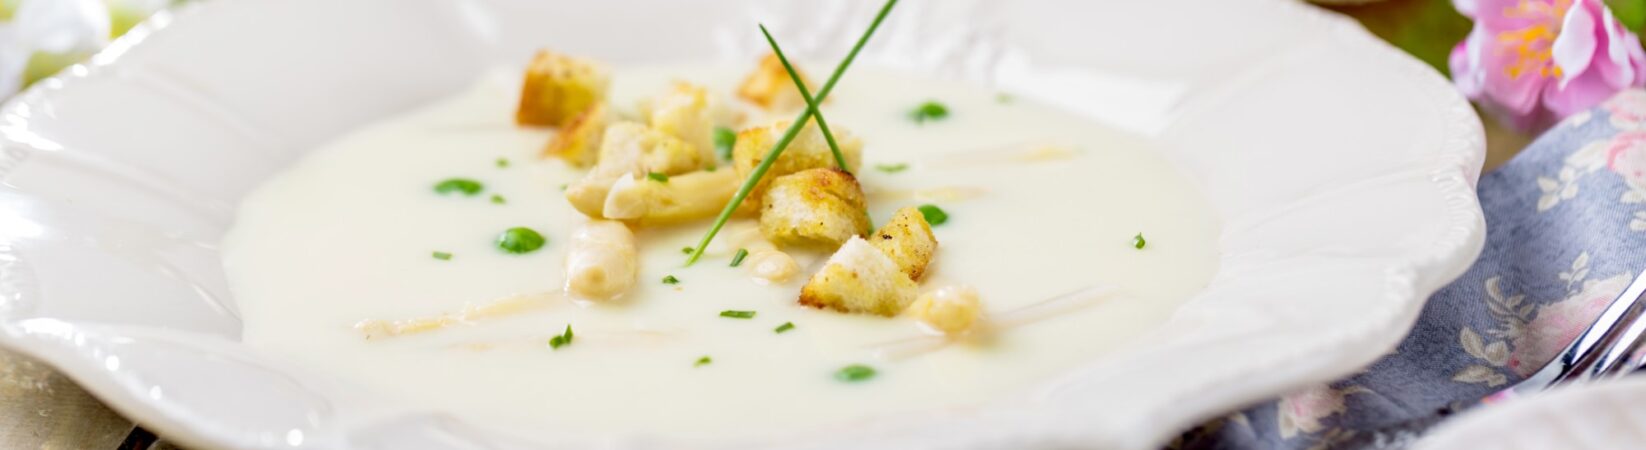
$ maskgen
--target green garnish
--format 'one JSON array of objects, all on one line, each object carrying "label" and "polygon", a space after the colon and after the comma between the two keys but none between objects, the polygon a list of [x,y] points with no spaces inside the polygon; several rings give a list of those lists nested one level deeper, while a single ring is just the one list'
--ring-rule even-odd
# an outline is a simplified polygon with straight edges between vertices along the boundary
[{"label": "green garnish", "polygon": [[697,359],[693,366],[696,367],[700,367],[712,363],[712,360],[710,356],[705,355]]},{"label": "green garnish", "polygon": [[437,183],[433,188],[437,193],[442,194],[461,193],[466,196],[473,196],[479,194],[483,189],[483,185],[476,181],[470,179],[460,178],[450,178]]},{"label": "green garnish", "polygon": [[452,254],[448,252],[434,251],[431,256],[436,259],[443,260],[449,260],[452,258]]},{"label": "green garnish", "polygon": [[1008,104],[1014,102],[1015,98],[1010,94],[1002,92],[997,94],[995,99],[997,103],[1004,104]]},{"label": "green garnish", "polygon": [[[700,259],[704,250],[767,172],[783,151],[798,134],[801,128],[813,114],[813,108],[807,107],[791,124],[789,128],[754,169],[722,211],[686,263],[688,266]],[[898,0],[887,0],[870,26],[854,45],[809,104],[816,104],[825,100],[843,74],[895,5]]]},{"label": "green garnish", "polygon": [[689,254],[696,250],[692,247],[688,246],[682,248],[682,252],[685,254]]},{"label": "green garnish", "polygon": [[563,346],[571,344],[573,341],[573,332],[570,324],[568,324],[562,334],[551,337],[549,344],[552,349],[557,349]]},{"label": "green garnish", "polygon": [[816,120],[817,124],[837,163],[838,169],[847,173],[851,172],[825,119],[820,110],[818,101],[814,99],[795,68],[791,64],[784,54],[779,46],[764,25],[760,23],[759,27],[772,49],[775,55],[782,64],[803,99],[812,118]]},{"label": "green garnish", "polygon": [[1135,236],[1134,236],[1132,244],[1134,248],[1138,249],[1142,249],[1146,247],[1147,242],[1142,233],[1139,233]]},{"label": "green garnish", "polygon": [[733,151],[737,138],[737,134],[734,130],[724,127],[716,127],[713,132],[713,143],[718,154],[725,160],[731,160]]},{"label": "green garnish", "polygon": [[748,319],[752,318],[756,315],[756,311],[727,310],[721,312],[718,316],[727,318]]},{"label": "green garnish", "polygon": [[935,205],[929,204],[924,204],[917,207],[928,224],[934,226],[944,224],[948,219],[947,213]]},{"label": "green garnish", "polygon": [[876,375],[876,371],[871,367],[859,364],[853,364],[840,369],[833,375],[837,380],[845,382],[860,382],[871,378]]},{"label": "green garnish", "polygon": [[875,165],[876,169],[886,173],[897,173],[909,169],[909,164],[905,163],[895,163],[893,164],[879,164]]},{"label": "green garnish", "polygon": [[656,172],[648,172],[646,175],[647,178],[661,183],[667,183],[669,180],[669,176],[665,174]]},{"label": "green garnish", "polygon": [[732,259],[729,267],[738,267],[748,255],[750,253],[745,249],[739,249]]},{"label": "green garnish", "polygon": [[670,285],[676,285],[681,281],[673,275],[667,275],[662,279],[662,283]]},{"label": "green garnish", "polygon": [[506,158],[498,158],[495,162],[496,167],[501,168],[506,168],[510,166],[510,161]]},{"label": "green garnish", "polygon": [[498,235],[496,239],[496,245],[501,249],[509,253],[520,254],[529,253],[543,247],[547,242],[546,238],[534,230],[524,227],[515,227],[506,230]]},{"label": "green garnish", "polygon": [[929,121],[936,121],[948,117],[949,113],[948,108],[944,105],[935,101],[927,101],[909,113],[909,117],[918,124],[923,124]]},{"label": "green garnish", "polygon": [[559,186],[559,190],[564,191],[568,190],[569,184],[564,184],[564,183]]},{"label": "green garnish", "polygon": [[774,329],[774,333],[779,334],[786,332],[795,328],[795,325],[791,322],[786,322],[779,326]]},{"label": "green garnish", "polygon": [[495,204],[505,204],[506,200],[502,195],[494,194],[490,196],[490,201]]}]

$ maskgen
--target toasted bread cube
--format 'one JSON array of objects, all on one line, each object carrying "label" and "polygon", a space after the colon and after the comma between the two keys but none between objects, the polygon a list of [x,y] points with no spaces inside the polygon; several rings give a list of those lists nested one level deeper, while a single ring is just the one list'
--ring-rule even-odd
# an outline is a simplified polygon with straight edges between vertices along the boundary
[{"label": "toasted bread cube", "polygon": [[830,258],[822,269],[812,277],[802,289],[799,299],[800,304],[813,307],[830,309],[842,312],[875,314],[888,317],[898,315],[914,300],[918,289],[915,283],[900,271],[895,262],[861,238],[853,237],[848,241]]},{"label": "toasted bread cube", "polygon": [[922,295],[908,307],[905,313],[915,318],[928,328],[941,333],[953,335],[962,333],[972,328],[976,323],[982,312],[977,292],[969,286],[946,286]]},{"label": "toasted bread cube", "polygon": [[904,207],[897,211],[894,217],[868,238],[871,243],[897,263],[901,270],[916,282],[922,278],[938,244],[924,215],[915,207]]},{"label": "toasted bread cube", "polygon": [[603,136],[597,164],[584,178],[568,186],[566,196],[575,208],[592,218],[604,218],[602,211],[612,185],[621,178],[654,172],[669,175],[674,175],[697,170],[708,163],[703,156],[689,145],[678,139],[633,122],[618,122],[608,126]]},{"label": "toasted bread cube", "polygon": [[607,70],[591,61],[543,50],[539,50],[527,68],[516,116],[517,123],[523,125],[552,126],[556,127],[566,125],[579,115],[603,100],[609,87],[610,79]]},{"label": "toasted bread cube", "polygon": [[775,179],[763,199],[759,222],[762,234],[773,243],[789,246],[836,248],[847,240],[866,232],[870,226],[867,214],[865,197],[855,177],[846,172],[831,168],[821,168],[801,171]]},{"label": "toasted bread cube", "polygon": [[614,299],[629,291],[635,283],[639,265],[637,248],[633,234],[622,222],[596,220],[584,225],[574,232],[566,259],[566,291],[576,299],[598,301]]},{"label": "toasted bread cube", "polygon": [[[758,63],[754,70],[745,77],[737,92],[738,96],[749,102],[768,110],[777,111],[797,110],[806,106],[805,102],[781,61],[774,53],[768,53]],[[796,71],[808,88],[815,88],[815,84],[797,66]]]},{"label": "toasted bread cube", "polygon": [[607,108],[604,103],[598,103],[577,116],[554,134],[549,140],[544,150],[545,154],[563,159],[575,167],[589,167],[596,164],[601,141],[608,123]]},{"label": "toasted bread cube", "polygon": [[652,128],[660,132],[671,135],[693,146],[709,160],[713,160],[714,154],[713,132],[715,124],[715,114],[711,104],[711,98],[707,88],[687,82],[675,81],[670,90],[654,99],[646,112],[648,123]]},{"label": "toasted bread cube", "polygon": [[[818,168],[837,168],[838,164],[822,133],[815,122],[809,122],[790,143],[758,183],[748,199],[759,203],[771,181],[779,177],[804,170]],[[739,132],[733,151],[733,164],[739,175],[747,178],[763,160],[776,142],[788,128],[793,121],[783,120],[767,125],[750,128]],[[849,170],[856,173],[861,161],[863,141],[838,125],[831,127]]]}]

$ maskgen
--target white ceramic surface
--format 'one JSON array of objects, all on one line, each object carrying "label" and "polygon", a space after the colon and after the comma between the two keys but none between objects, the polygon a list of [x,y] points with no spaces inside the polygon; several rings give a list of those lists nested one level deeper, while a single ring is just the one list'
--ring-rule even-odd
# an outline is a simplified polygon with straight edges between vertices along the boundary
[{"label": "white ceramic surface", "polygon": [[1640,407],[1646,403],[1646,378],[1635,377],[1584,385],[1559,387],[1553,390],[1472,411],[1439,426],[1414,446],[1414,450],[1483,449],[1503,450],[1531,450],[1550,449],[1573,450],[1610,450],[1646,448],[1646,411]]},{"label": "white ceramic surface", "polygon": [[[595,442],[522,442],[445,415],[389,410],[368,391],[271,360],[237,343],[240,321],[222,278],[216,246],[240,197],[306,150],[353,126],[454,92],[494,63],[520,63],[534,48],[545,45],[622,64],[719,58],[744,62],[762,47],[753,20],[766,21],[793,52],[819,59],[837,58],[873,12],[872,1],[846,1],[216,0],[153,19],[90,62],[39,84],[0,108],[0,346],[35,356],[61,369],[118,410],[174,440],[204,448],[676,448],[637,436],[614,436]],[[988,83],[1149,136],[1202,187],[1223,221],[1221,269],[1207,290],[1187,303],[1167,324],[1120,353],[1098,360],[1027,395],[969,409],[877,420],[790,440],[781,448],[1151,448],[1199,420],[1307,384],[1341,377],[1376,359],[1402,339],[1429,294],[1462,272],[1481,248],[1484,225],[1473,192],[1484,151],[1479,120],[1443,78],[1349,22],[1290,0],[1019,1],[905,0],[863,59]]]}]

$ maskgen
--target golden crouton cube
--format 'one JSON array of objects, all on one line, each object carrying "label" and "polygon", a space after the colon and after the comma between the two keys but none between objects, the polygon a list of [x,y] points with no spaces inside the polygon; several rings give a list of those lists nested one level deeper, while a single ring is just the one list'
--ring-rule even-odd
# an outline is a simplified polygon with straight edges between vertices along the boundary
[{"label": "golden crouton cube", "polygon": [[666,175],[674,175],[697,170],[707,164],[702,155],[689,145],[672,136],[658,132],[638,123],[621,121],[608,126],[602,138],[598,160],[594,168],[583,178],[568,186],[565,194],[569,202],[579,211],[592,218],[604,218],[603,209],[612,185],[623,177],[642,176],[654,172]]},{"label": "golden crouton cube", "polygon": [[694,171],[705,167],[712,161],[689,144],[675,137],[634,122],[618,122],[609,126],[602,138],[597,169],[603,172],[632,173],[645,174],[651,172],[673,175]]},{"label": "golden crouton cube", "polygon": [[759,222],[761,232],[769,241],[782,245],[836,248],[850,238],[864,233],[870,226],[866,210],[866,199],[857,180],[851,174],[832,168],[819,168],[802,171],[776,178],[763,198]]},{"label": "golden crouton cube", "polygon": [[676,81],[668,91],[652,100],[646,112],[648,123],[655,130],[676,137],[693,146],[707,157],[712,159],[714,150],[713,133],[715,122],[708,89],[702,86],[686,82]]},{"label": "golden crouton cube", "polygon": [[[754,70],[744,78],[737,92],[738,96],[749,102],[768,110],[782,111],[795,110],[805,107],[805,101],[778,57],[772,53],[768,53],[759,62]],[[797,73],[808,88],[815,89],[815,85],[803,72],[796,68]]]},{"label": "golden crouton cube", "polygon": [[922,295],[909,306],[905,313],[915,318],[927,327],[939,332],[952,335],[962,333],[973,327],[981,316],[982,310],[977,292],[969,286],[946,286]]},{"label": "golden crouton cube", "polygon": [[895,262],[861,238],[854,237],[845,243],[803,287],[798,302],[803,305],[851,313],[867,313],[890,317],[899,314],[914,300],[918,289],[915,283],[900,271]]},{"label": "golden crouton cube", "polygon": [[892,218],[866,240],[897,263],[901,270],[913,280],[921,280],[938,244],[925,217],[916,207],[905,207],[898,210]]},{"label": "golden crouton cube", "polygon": [[[838,164],[822,133],[815,122],[808,122],[800,131],[766,173],[751,192],[749,200],[757,202],[761,200],[771,180],[786,175],[804,170],[818,168],[837,168]],[[764,159],[774,145],[788,128],[793,121],[783,120],[767,125],[746,129],[739,132],[733,150],[733,164],[739,175],[747,178]],[[837,125],[830,127],[849,170],[856,173],[861,161],[863,141]]]},{"label": "golden crouton cube", "polygon": [[576,167],[589,167],[596,163],[601,140],[607,125],[607,109],[604,103],[598,103],[577,116],[554,134],[549,140],[544,150],[545,155],[557,157]]},{"label": "golden crouton cube", "polygon": [[560,54],[540,49],[527,68],[515,121],[520,125],[563,126],[570,122],[580,114],[604,99],[610,82],[607,70],[591,61]]}]

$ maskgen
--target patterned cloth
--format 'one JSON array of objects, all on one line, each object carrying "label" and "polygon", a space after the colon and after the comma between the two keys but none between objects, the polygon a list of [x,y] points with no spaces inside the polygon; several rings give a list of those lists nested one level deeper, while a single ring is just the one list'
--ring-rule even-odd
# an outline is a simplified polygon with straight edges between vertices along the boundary
[{"label": "patterned cloth", "polygon": [[1635,90],[1622,93],[1592,111],[1574,115],[1552,129],[1502,167],[1482,177],[1477,188],[1488,228],[1485,251],[1466,274],[1431,297],[1411,334],[1393,352],[1360,373],[1336,382],[1311,387],[1196,427],[1171,444],[1176,449],[1363,449],[1406,448],[1428,427],[1472,401],[1520,381],[1551,360],[1607,306],[1646,266],[1646,91]]}]

